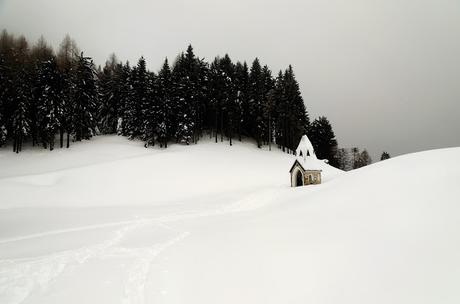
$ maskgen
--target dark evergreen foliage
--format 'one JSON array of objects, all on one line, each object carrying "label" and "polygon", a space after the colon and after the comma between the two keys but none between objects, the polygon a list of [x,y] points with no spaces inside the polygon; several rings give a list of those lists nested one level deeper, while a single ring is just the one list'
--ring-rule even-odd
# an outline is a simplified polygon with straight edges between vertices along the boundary
[{"label": "dark evergreen foliage", "polygon": [[28,106],[32,99],[32,94],[30,86],[30,81],[28,77],[27,73],[24,68],[20,70],[19,74],[16,79],[15,90],[13,94],[13,108],[14,110],[11,119],[11,125],[14,143],[13,146],[13,150],[18,153],[22,150],[23,143],[26,138],[30,133],[30,120],[28,116]]},{"label": "dark evergreen foliage", "polygon": [[326,117],[319,117],[313,121],[309,128],[308,134],[313,146],[315,150],[316,156],[320,159],[327,159],[331,165],[338,167],[337,152],[337,142],[332,127]]},{"label": "dark evergreen foliage", "polygon": [[381,156],[380,160],[386,160],[391,158],[390,154],[388,152],[384,151]]},{"label": "dark evergreen foliage", "polygon": [[7,109],[10,102],[10,91],[12,88],[12,82],[10,78],[10,72],[6,63],[5,55],[2,53],[0,53],[0,147],[6,143],[8,132],[7,133],[8,119],[8,114]]},{"label": "dark evergreen foliage", "polygon": [[99,99],[98,114],[97,122],[99,131],[103,134],[113,134],[117,132],[118,118],[120,100],[120,96],[118,78],[120,75],[120,66],[114,61],[108,61],[100,73],[98,73]]},{"label": "dark evergreen foliage", "polygon": [[67,148],[72,140],[80,141],[96,134],[117,134],[144,141],[146,147],[157,144],[166,148],[170,142],[189,144],[196,143],[206,131],[217,142],[226,140],[231,146],[236,138],[239,142],[246,137],[253,138],[259,147],[275,144],[284,151],[290,152],[295,149],[302,135],[308,130],[320,157],[327,158],[334,164],[333,149],[337,145],[330,125],[325,118],[319,118],[309,129],[309,118],[291,65],[274,79],[268,65],[262,65],[256,57],[249,70],[246,62],[233,63],[229,55],[218,57],[210,64],[196,56],[191,45],[179,55],[171,67],[166,59],[157,75],[147,69],[146,61],[142,56],[135,67],[131,68],[129,63],[121,64],[113,54],[103,68],[96,71],[91,58],[80,55],[76,44],[69,36],[65,37],[56,56],[42,37],[30,51],[25,37],[15,38],[5,31],[0,34],[0,145],[12,141],[16,152],[20,151],[25,140],[31,140],[34,145],[39,142],[46,148],[54,149],[56,135],[60,135],[60,146],[64,147],[64,135],[67,135]]},{"label": "dark evergreen foliage", "polygon": [[76,69],[75,79],[74,98],[73,119],[72,123],[75,135],[75,140],[80,141],[84,139],[90,139],[95,134],[96,128],[96,123],[95,114],[97,113],[98,95],[98,90],[96,84],[96,75],[93,62],[89,57],[85,57],[82,52],[78,59]]},{"label": "dark evergreen foliage", "polygon": [[41,65],[39,75],[39,85],[38,90],[42,94],[38,97],[37,118],[40,138],[42,143],[45,148],[49,145],[50,150],[54,150],[54,145],[56,133],[61,130],[65,120],[63,102],[63,80],[57,66],[55,58],[52,58]]},{"label": "dark evergreen foliage", "polygon": [[171,106],[172,79],[170,67],[167,59],[165,59],[163,66],[158,75],[157,80],[157,90],[158,112],[157,116],[158,126],[157,131],[158,141],[160,142],[160,146],[167,148],[168,141],[170,140],[171,136],[174,132],[172,128],[173,114]]}]

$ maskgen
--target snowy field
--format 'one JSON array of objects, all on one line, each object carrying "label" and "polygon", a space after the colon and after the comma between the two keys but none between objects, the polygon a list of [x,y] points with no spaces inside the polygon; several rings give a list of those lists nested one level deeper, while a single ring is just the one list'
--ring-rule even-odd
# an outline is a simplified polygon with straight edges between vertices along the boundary
[{"label": "snowy field", "polygon": [[295,157],[277,151],[260,151],[252,144],[235,143],[233,148],[224,143],[203,142],[189,147],[174,145],[166,150],[143,148],[142,143],[115,136],[105,136],[73,145],[69,150],[44,151],[39,149],[29,149],[17,155],[8,150],[0,150],[0,304],[33,303],[195,303],[200,304],[355,303],[460,303],[460,148],[437,150],[403,156],[347,173],[335,169],[320,161],[315,164],[323,171],[323,185],[290,189],[289,169]]}]

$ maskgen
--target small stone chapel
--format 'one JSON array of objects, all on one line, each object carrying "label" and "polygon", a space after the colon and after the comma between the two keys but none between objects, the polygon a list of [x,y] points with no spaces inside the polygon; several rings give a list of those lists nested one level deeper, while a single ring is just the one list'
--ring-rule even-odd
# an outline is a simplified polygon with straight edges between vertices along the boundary
[{"label": "small stone chapel", "polygon": [[296,150],[296,159],[293,164],[290,170],[291,180],[291,186],[294,187],[308,185],[321,184],[321,174],[322,170],[314,168],[317,159],[312,145],[307,135],[303,135],[298,146]]}]

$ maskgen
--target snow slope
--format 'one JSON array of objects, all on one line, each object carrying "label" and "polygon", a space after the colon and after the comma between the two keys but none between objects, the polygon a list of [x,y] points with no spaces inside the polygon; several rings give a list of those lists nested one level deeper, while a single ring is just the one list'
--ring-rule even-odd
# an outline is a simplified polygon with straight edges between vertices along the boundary
[{"label": "snow slope", "polygon": [[295,157],[276,151],[261,151],[248,144],[237,143],[233,146],[204,142],[190,147],[174,146],[169,150],[144,149],[140,143],[112,136],[96,138],[94,142],[77,144],[68,151],[49,152],[29,151],[22,157],[0,149],[0,303],[403,303],[460,303],[460,198],[460,148],[437,150],[403,156],[347,173],[341,172],[320,161],[316,164],[323,172],[323,185],[291,188],[288,171]]}]

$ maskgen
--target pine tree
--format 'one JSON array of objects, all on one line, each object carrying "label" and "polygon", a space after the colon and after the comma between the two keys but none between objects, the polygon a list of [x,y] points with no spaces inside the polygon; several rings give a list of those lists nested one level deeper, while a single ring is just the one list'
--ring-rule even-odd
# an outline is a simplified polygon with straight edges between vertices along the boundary
[{"label": "pine tree", "polygon": [[117,129],[117,134],[130,137],[129,118],[134,106],[133,74],[133,72],[128,61],[126,64],[122,65],[118,79],[117,86],[119,89],[119,98],[120,104],[119,109]]},{"label": "pine tree", "polygon": [[172,100],[174,112],[176,113],[176,132],[175,136],[177,142],[182,142],[188,144],[191,142],[196,142],[196,137],[198,136],[199,116],[201,106],[200,93],[200,61],[196,58],[191,45],[189,45],[185,54],[180,54],[177,58],[172,71],[175,96]]},{"label": "pine tree", "polygon": [[319,117],[313,121],[309,129],[308,135],[314,147],[316,155],[319,159],[327,159],[332,166],[338,167],[338,162],[336,158],[337,150],[337,142],[332,127],[326,117]]},{"label": "pine tree", "polygon": [[127,79],[128,83],[126,99],[125,107],[125,111],[123,121],[123,135],[133,139],[140,135],[138,131],[141,107],[140,108],[140,103],[137,99],[136,88],[135,88],[137,81],[138,83],[137,76],[138,72],[137,69],[137,65],[130,70],[130,74]]},{"label": "pine tree", "polygon": [[69,148],[71,135],[76,133],[74,122],[74,111],[76,108],[75,96],[76,97],[75,91],[77,76],[77,67],[79,50],[75,41],[67,34],[61,43],[56,57],[59,69],[62,76],[63,86],[63,119],[61,123],[61,129],[59,130],[60,136],[60,146],[63,147],[64,141],[64,134],[66,134],[66,147]]},{"label": "pine tree", "polygon": [[184,61],[186,76],[186,81],[185,94],[188,105],[189,110],[189,114],[192,120],[192,124],[190,126],[192,129],[193,142],[196,143],[200,132],[199,128],[201,124],[200,119],[200,112],[203,106],[202,104],[203,102],[203,76],[202,74],[204,71],[205,66],[203,66],[201,61],[196,57],[193,51],[193,48],[190,44],[187,49],[185,54]]},{"label": "pine tree", "polygon": [[272,142],[274,137],[273,132],[275,126],[273,118],[274,116],[275,104],[276,96],[275,89],[270,89],[267,94],[266,97],[266,101],[264,107],[264,117],[267,124],[267,139],[269,147],[270,152],[271,150]]},{"label": "pine tree", "polygon": [[287,121],[288,107],[288,103],[286,98],[284,80],[284,73],[280,70],[276,79],[274,91],[275,109],[275,140],[279,148],[281,148],[284,152],[287,146],[287,134],[286,134],[288,119]]},{"label": "pine tree", "polygon": [[49,145],[50,150],[54,149],[55,134],[61,129],[64,122],[63,99],[63,83],[61,75],[59,72],[55,58],[52,58],[42,64],[39,73],[39,83],[41,88],[42,96],[39,97],[39,104],[37,109],[38,115],[38,124],[40,132],[41,141],[45,148]]},{"label": "pine tree", "polygon": [[309,119],[302,96],[301,95],[299,85],[295,77],[292,66],[289,66],[287,70],[285,71],[283,79],[284,91],[284,96],[286,104],[285,112],[287,123],[285,126],[284,134],[286,137],[285,145],[290,150],[294,150],[303,134],[304,135],[308,129],[309,123]]},{"label": "pine tree", "polygon": [[73,111],[73,124],[75,135],[75,140],[80,141],[83,139],[90,139],[95,134],[96,124],[95,115],[98,102],[98,92],[96,84],[96,78],[94,66],[91,58],[83,56],[83,52],[78,58],[75,83],[75,103]]},{"label": "pine tree", "polygon": [[5,56],[3,52],[0,55],[0,147],[6,143],[8,134],[7,125],[8,127],[8,114],[7,110],[10,102],[10,92],[12,88],[12,82],[10,78],[10,72],[6,62]]},{"label": "pine tree", "polygon": [[32,48],[30,53],[31,61],[33,68],[31,72],[31,84],[32,88],[33,98],[28,108],[29,112],[29,116],[31,121],[31,131],[32,143],[34,147],[38,142],[38,138],[40,129],[38,113],[39,104],[40,100],[45,92],[45,85],[43,85],[43,81],[40,74],[42,71],[44,63],[45,63],[54,58],[53,50],[46,42],[42,35],[37,42]]},{"label": "pine tree", "polygon": [[171,97],[170,97],[172,85],[172,80],[171,71],[167,59],[165,59],[163,66],[161,70],[158,75],[157,81],[158,113],[158,139],[160,142],[160,146],[164,146],[166,149],[169,140],[171,136],[174,132],[172,129],[172,123],[171,118],[173,114],[171,106]]},{"label": "pine tree", "polygon": [[352,169],[356,169],[359,168],[360,164],[360,153],[359,148],[355,147],[354,146],[351,150],[352,156]]},{"label": "pine tree", "polygon": [[229,144],[232,145],[232,141],[234,134],[236,127],[237,129],[236,117],[238,110],[237,97],[234,80],[235,78],[235,67],[227,53],[223,58],[221,58],[219,63],[221,72],[222,79],[223,91],[221,103],[222,103],[221,110],[221,142],[225,133],[229,139]]},{"label": "pine tree", "polygon": [[271,151],[272,136],[273,122],[272,118],[273,114],[275,100],[275,91],[274,93],[275,82],[271,74],[271,72],[267,65],[265,65],[262,70],[262,74],[264,90],[264,97],[262,107],[263,122],[262,123],[262,135],[263,141],[267,142]]},{"label": "pine tree", "polygon": [[16,80],[16,89],[14,101],[15,105],[15,109],[12,116],[12,128],[14,139],[13,152],[19,153],[22,149],[22,145],[27,136],[30,134],[30,120],[27,115],[27,108],[32,98],[31,89],[29,85],[29,81],[27,73],[23,67],[20,72]]},{"label": "pine tree", "polygon": [[203,60],[205,59],[197,59],[197,72],[196,89],[194,102],[196,119],[195,120],[195,129],[196,131],[194,137],[195,137],[194,142],[197,143],[198,139],[202,136],[206,123],[206,119],[209,107],[210,92],[209,69],[208,63]]},{"label": "pine tree", "polygon": [[146,61],[142,56],[138,61],[138,63],[134,71],[133,81],[134,105],[130,113],[129,122],[132,128],[131,132],[131,138],[143,138],[143,135],[146,121],[144,115],[148,110],[150,101],[149,100],[149,76],[146,67]]},{"label": "pine tree", "polygon": [[100,100],[98,112],[98,129],[103,134],[113,134],[117,132],[120,93],[119,92],[119,85],[117,81],[119,65],[114,53],[107,62],[102,70],[98,75],[98,84],[100,95]]},{"label": "pine tree", "polygon": [[388,152],[384,151],[381,156],[380,160],[386,160],[391,158],[390,154]]},{"label": "pine tree", "polygon": [[147,93],[147,97],[142,105],[142,113],[144,121],[143,139],[146,143],[146,146],[155,145],[155,138],[157,135],[159,112],[159,105],[157,93],[158,89],[155,73],[148,73]]},{"label": "pine tree", "polygon": [[124,82],[125,84],[120,95],[120,101],[123,105],[123,110],[121,126],[121,133],[131,139],[138,138],[144,139],[145,125],[146,121],[144,115],[149,107],[150,101],[150,91],[149,93],[150,83],[149,74],[146,68],[146,64],[145,60],[142,56],[138,61],[137,66],[132,69],[129,68],[129,64],[127,63],[124,68],[123,73]]},{"label": "pine tree", "polygon": [[234,118],[236,122],[236,127],[239,141],[242,141],[242,134],[249,135],[248,128],[249,130],[249,117],[247,117],[248,109],[248,97],[249,75],[248,67],[245,61],[244,63],[237,62],[235,69],[235,83],[236,97]]},{"label": "pine tree", "polygon": [[225,99],[225,80],[224,73],[220,64],[220,58],[216,57],[210,67],[210,72],[209,70],[210,78],[210,117],[212,128],[215,132],[214,134],[216,144],[218,141],[218,135],[220,129],[221,136],[221,140],[223,140],[223,115]]},{"label": "pine tree", "polygon": [[261,149],[262,143],[263,121],[263,104],[265,95],[264,80],[264,76],[262,72],[262,68],[257,57],[253,62],[252,66],[250,70],[249,81],[249,116],[252,123],[250,123],[250,133],[253,138],[257,141],[257,146]]}]

